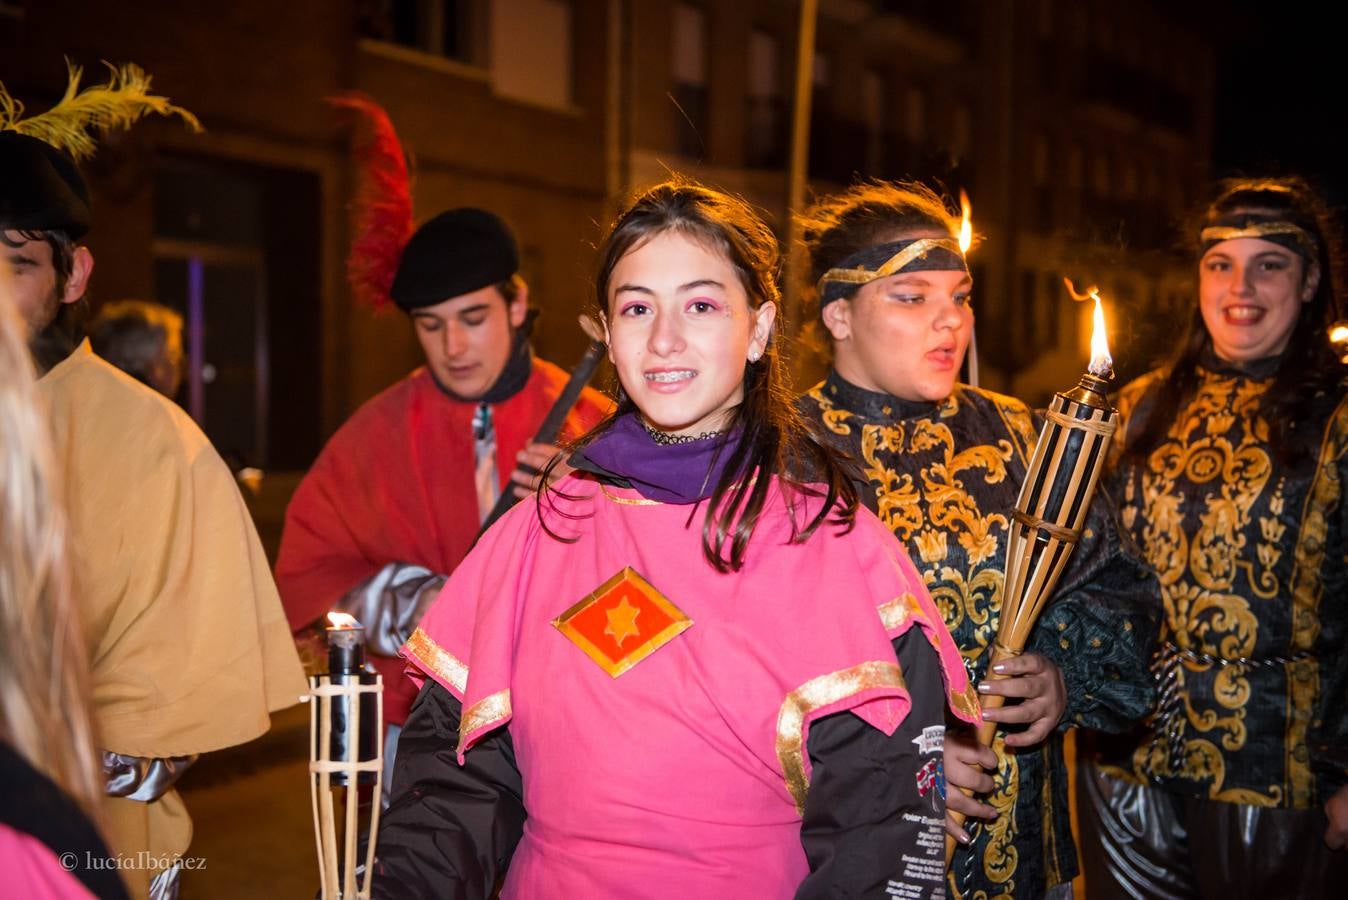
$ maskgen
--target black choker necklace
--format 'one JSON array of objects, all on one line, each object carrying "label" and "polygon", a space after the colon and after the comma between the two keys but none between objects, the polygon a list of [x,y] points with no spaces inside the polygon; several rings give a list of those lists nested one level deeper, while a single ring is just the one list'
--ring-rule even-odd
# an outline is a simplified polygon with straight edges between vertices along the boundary
[{"label": "black choker necklace", "polygon": [[723,430],[704,432],[698,435],[684,434],[675,434],[655,429],[646,423],[643,419],[639,419],[643,428],[656,444],[665,446],[691,443],[724,434]]}]

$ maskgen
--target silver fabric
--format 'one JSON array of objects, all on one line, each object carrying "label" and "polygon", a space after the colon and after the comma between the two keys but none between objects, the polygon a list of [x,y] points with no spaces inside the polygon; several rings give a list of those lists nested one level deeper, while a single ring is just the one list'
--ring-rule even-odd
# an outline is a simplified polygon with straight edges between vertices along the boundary
[{"label": "silver fabric", "polygon": [[381,793],[382,808],[387,809],[391,799],[394,766],[396,758],[398,742],[402,729],[401,725],[387,724],[383,748],[384,760]]},{"label": "silver fabric", "polygon": [[390,657],[396,656],[399,649],[407,640],[447,580],[445,575],[436,574],[424,567],[405,563],[393,562],[386,565],[376,574],[351,590],[336,603],[336,609],[354,616],[365,628],[367,650],[373,654]]},{"label": "silver fabric", "polygon": [[1306,900],[1344,896],[1343,885],[1348,883],[1348,851],[1330,851],[1323,842],[1326,819],[1320,810],[1299,810],[1259,807],[1177,794],[1150,785],[1123,780],[1107,775],[1087,759],[1077,766],[1078,805],[1082,870],[1089,900],[1278,900],[1297,897]]},{"label": "silver fabric", "polygon": [[196,755],[181,757],[159,758],[144,758],[103,751],[103,770],[105,781],[105,794],[147,803],[155,801],[162,797],[197,759]]},{"label": "silver fabric", "polygon": [[148,900],[178,900],[180,891],[180,879],[182,868],[180,863],[163,871],[152,880],[148,892]]}]

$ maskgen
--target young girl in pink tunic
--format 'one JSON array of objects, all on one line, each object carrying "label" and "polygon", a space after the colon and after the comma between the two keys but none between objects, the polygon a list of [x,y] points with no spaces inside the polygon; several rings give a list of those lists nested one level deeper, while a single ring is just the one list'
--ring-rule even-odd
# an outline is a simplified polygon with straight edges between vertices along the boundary
[{"label": "young girl in pink tunic", "polygon": [[855,489],[827,451],[812,439],[791,410],[775,342],[777,245],[770,230],[738,199],[682,181],[653,187],[620,216],[602,249],[597,292],[620,389],[617,413],[583,440],[570,461],[579,471],[502,518],[459,567],[403,652],[422,687],[401,739],[391,804],[380,830],[375,895],[487,898],[498,885],[504,898],[936,897],[942,895],[944,793],[941,754],[946,708],[971,723],[979,714],[956,650],[919,577],[893,535],[857,504]]}]

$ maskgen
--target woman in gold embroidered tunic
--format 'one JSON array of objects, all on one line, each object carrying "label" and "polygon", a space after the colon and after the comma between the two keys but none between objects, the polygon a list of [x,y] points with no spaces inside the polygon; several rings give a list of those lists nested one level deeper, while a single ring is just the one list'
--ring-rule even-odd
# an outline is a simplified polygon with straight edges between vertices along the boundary
[{"label": "woman in gold embroidered tunic", "polygon": [[[864,471],[863,499],[907,546],[975,678],[984,678],[999,619],[1009,517],[1040,425],[1023,402],[956,382],[972,330],[971,279],[954,235],[958,224],[937,195],[919,185],[864,184],[817,204],[807,215],[806,234],[819,291],[821,320],[831,339],[834,365],[827,378],[801,398],[801,408],[833,445],[853,457]],[[1139,558],[1123,551],[1111,515],[1099,504],[1025,655],[1005,663],[1006,680],[983,682],[982,689],[1021,701],[985,714],[1007,727],[990,752],[951,730],[944,757],[949,783],[988,794],[986,804],[949,792],[949,807],[986,820],[972,831],[971,844],[958,850],[950,867],[956,892],[966,898],[1069,896],[1077,864],[1071,834],[1061,733],[1070,724],[1119,731],[1147,714],[1153,695],[1145,668],[1156,626],[1149,600],[1156,587]]]},{"label": "woman in gold embroidered tunic", "polygon": [[1336,253],[1324,206],[1300,179],[1228,182],[1204,213],[1199,228],[1199,298],[1188,331],[1171,363],[1125,387],[1119,405],[1127,423],[1115,445],[1124,448],[1110,485],[1120,501],[1124,523],[1160,576],[1161,641],[1154,667],[1162,695],[1151,727],[1101,751],[1101,765],[1084,764],[1080,772],[1084,857],[1092,900],[1098,897],[1342,897],[1348,853],[1341,850],[1348,828],[1348,571],[1345,565],[1345,504],[1342,498],[1348,440],[1348,393],[1325,331],[1336,316]]}]

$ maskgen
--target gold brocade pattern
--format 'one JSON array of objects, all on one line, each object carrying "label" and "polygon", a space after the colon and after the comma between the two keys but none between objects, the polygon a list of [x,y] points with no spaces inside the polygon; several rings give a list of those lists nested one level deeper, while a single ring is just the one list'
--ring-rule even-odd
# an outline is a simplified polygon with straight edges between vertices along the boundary
[{"label": "gold brocade pattern", "polygon": [[405,649],[421,663],[425,668],[452,688],[462,697],[465,690],[469,667],[440,645],[418,626],[405,644]]},{"label": "gold brocade pattern", "polygon": [[1014,751],[1009,751],[1004,742],[1004,734],[999,731],[996,735],[992,748],[997,758],[997,766],[994,791],[984,800],[997,811],[996,819],[983,822],[981,827],[988,832],[989,837],[982,859],[984,874],[990,883],[1003,887],[1008,896],[1015,895],[1015,882],[1013,878],[1019,862],[1019,852],[1014,842],[1017,833],[1016,812],[1016,793],[1012,787],[1018,783],[1018,762]]},{"label": "gold brocade pattern", "polygon": [[[1348,418],[1341,409],[1329,424],[1323,439],[1314,477],[1301,518],[1302,525],[1294,553],[1294,568],[1292,576],[1292,650],[1310,651],[1321,632],[1319,608],[1325,589],[1323,576],[1328,534],[1326,512],[1342,502],[1342,487],[1337,462],[1348,449]],[[1313,657],[1293,662],[1288,669],[1288,711],[1285,748],[1289,802],[1295,808],[1311,807],[1314,796],[1314,780],[1308,753],[1304,752],[1316,698],[1320,689],[1319,663]]]},{"label": "gold brocade pattern", "polygon": [[[822,386],[809,392],[824,428],[848,439],[874,492],[877,516],[905,544],[964,659],[977,666],[996,637],[1003,590],[1005,544],[1009,528],[1008,515],[1020,487],[1011,478],[1013,464],[1022,472],[1038,436],[1030,411],[1012,399],[960,387],[927,415],[895,417],[888,408],[872,411],[883,415],[865,416],[839,406]],[[998,759],[995,791],[987,800],[1000,813],[995,821],[982,824],[979,861],[985,883],[996,887],[993,891],[971,890],[965,897],[1009,897],[1015,893],[1022,852],[1016,845],[1019,834],[1016,812],[1019,766],[1015,754],[1007,752],[999,735],[994,744]],[[951,695],[952,705],[968,714],[981,709],[973,683],[962,695]],[[971,443],[963,431],[972,427],[982,442]]]},{"label": "gold brocade pattern", "polygon": [[880,687],[896,687],[907,692],[906,684],[898,663],[891,661],[873,661],[812,679],[787,695],[780,709],[776,729],[776,753],[786,785],[799,813],[803,814],[809,782],[805,762],[805,723],[812,713],[869,689]]},{"label": "gold brocade pattern", "polygon": [[[1348,444],[1348,428],[1341,413],[1331,420],[1302,509],[1296,509],[1304,481],[1289,486],[1287,470],[1269,454],[1269,426],[1257,407],[1269,382],[1200,370],[1199,388],[1155,451],[1124,473],[1122,518],[1159,576],[1164,617],[1161,639],[1183,650],[1225,660],[1291,657],[1310,650],[1320,630],[1318,615],[1328,532],[1326,513],[1340,502],[1338,462]],[[1134,775],[1143,778],[1177,779],[1202,784],[1209,799],[1260,806],[1308,808],[1315,788],[1305,741],[1320,687],[1316,658],[1298,658],[1277,666],[1217,665],[1186,656],[1174,673],[1182,699],[1182,752],[1173,757],[1162,745],[1144,742],[1133,754]],[[1255,722],[1251,698],[1286,678],[1285,724],[1281,768],[1257,763],[1270,748],[1251,742],[1250,731],[1268,736],[1268,715]],[[1130,386],[1119,406],[1126,416],[1150,382]],[[1285,623],[1289,598],[1292,606],[1290,636]]]},{"label": "gold brocade pattern", "polygon": [[[836,408],[828,395],[816,388],[809,396],[819,405],[824,426],[838,435],[851,435],[853,427],[861,427],[861,465],[876,494],[877,515],[904,543],[916,549],[916,564],[946,623],[967,659],[977,660],[995,637],[1001,600],[1003,572],[998,562],[1009,523],[1003,511],[984,512],[966,486],[966,479],[979,476],[984,485],[1004,484],[1009,460],[1024,462],[1023,447],[1037,439],[1028,415],[1011,417],[1004,409],[999,411],[1013,438],[956,450],[956,441],[945,421],[960,414],[960,394],[954,392],[931,417],[878,423],[863,421],[848,410]],[[895,456],[920,458],[916,476],[893,465]],[[962,552],[955,553],[949,543],[952,537]]]},{"label": "gold brocade pattern", "polygon": [[[1242,379],[1205,377],[1193,401],[1149,459],[1140,480],[1140,496],[1124,497],[1130,508],[1129,527],[1140,517],[1142,551],[1159,576],[1166,623],[1165,635],[1179,647],[1226,658],[1252,657],[1258,636],[1258,622],[1245,593],[1274,598],[1280,587],[1269,552],[1247,552],[1252,530],[1252,513],[1268,488],[1273,466],[1267,450],[1268,425],[1257,413],[1261,385]],[[1134,763],[1146,773],[1209,781],[1212,799],[1236,800],[1223,793],[1225,756],[1221,750],[1236,751],[1247,745],[1246,708],[1251,692],[1247,670],[1231,665],[1215,673],[1214,704],[1198,710],[1186,699],[1187,733],[1181,771],[1174,771],[1166,754],[1140,748]],[[1270,782],[1267,793],[1248,791],[1239,801],[1278,806],[1282,789]],[[1204,492],[1207,501],[1196,522],[1186,519],[1186,493],[1194,489]],[[1180,690],[1192,673],[1207,669],[1204,664],[1186,662],[1176,675]],[[1276,493],[1267,500],[1270,510],[1279,503]]]}]

